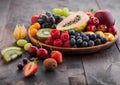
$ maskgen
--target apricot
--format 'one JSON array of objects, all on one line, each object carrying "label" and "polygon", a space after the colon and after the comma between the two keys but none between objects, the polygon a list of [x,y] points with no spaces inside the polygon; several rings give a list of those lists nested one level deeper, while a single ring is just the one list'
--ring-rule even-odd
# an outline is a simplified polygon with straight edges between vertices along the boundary
[{"label": "apricot", "polygon": [[107,41],[113,41],[115,38],[113,34],[111,33],[104,33],[105,37],[109,40]]}]

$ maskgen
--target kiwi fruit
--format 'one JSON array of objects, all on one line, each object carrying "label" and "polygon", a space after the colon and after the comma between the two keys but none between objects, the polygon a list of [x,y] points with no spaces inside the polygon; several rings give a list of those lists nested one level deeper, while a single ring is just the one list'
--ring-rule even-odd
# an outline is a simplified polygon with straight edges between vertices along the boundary
[{"label": "kiwi fruit", "polygon": [[47,38],[51,36],[50,33],[52,29],[50,28],[43,28],[39,30],[38,30],[37,34],[35,35],[37,35],[37,39],[41,41],[42,42],[44,42]]},{"label": "kiwi fruit", "polygon": [[17,47],[9,47],[4,49],[1,51],[1,53],[3,58],[6,63],[8,63],[13,60],[22,55],[22,53],[21,48]]}]

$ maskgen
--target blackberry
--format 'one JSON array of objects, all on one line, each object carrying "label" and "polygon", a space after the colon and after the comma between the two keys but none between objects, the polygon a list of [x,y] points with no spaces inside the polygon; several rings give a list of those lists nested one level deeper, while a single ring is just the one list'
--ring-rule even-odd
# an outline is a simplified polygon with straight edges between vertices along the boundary
[{"label": "blackberry", "polygon": [[107,42],[107,39],[106,38],[102,38],[101,41],[102,45],[103,44]]},{"label": "blackberry", "polygon": [[100,45],[101,43],[101,39],[95,39],[94,43],[95,41],[95,45]]},{"label": "blackberry", "polygon": [[88,43],[89,48],[90,47],[95,45],[94,41],[93,40],[89,40]]}]

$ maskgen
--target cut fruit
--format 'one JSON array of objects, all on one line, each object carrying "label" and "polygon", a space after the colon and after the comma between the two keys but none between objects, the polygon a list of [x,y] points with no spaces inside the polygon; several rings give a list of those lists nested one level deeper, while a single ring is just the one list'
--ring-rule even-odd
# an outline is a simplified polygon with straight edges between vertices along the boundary
[{"label": "cut fruit", "polygon": [[15,50],[13,49],[18,50],[20,51],[22,49],[18,47],[9,47],[4,49],[1,51],[2,56],[9,50]]},{"label": "cut fruit", "polygon": [[11,60],[13,60],[22,55],[22,51],[21,50],[11,49],[12,50],[8,50],[4,53],[3,58],[8,64]]},{"label": "cut fruit", "polygon": [[47,38],[51,36],[50,33],[52,29],[50,28],[43,28],[39,30],[36,35],[37,35],[37,38],[42,42],[44,42]]},{"label": "cut fruit", "polygon": [[73,29],[74,30],[78,32],[83,31],[87,25],[87,24],[89,20],[89,16],[85,13],[81,11],[77,12],[69,16],[59,23],[56,28],[57,29],[61,31],[65,31]]},{"label": "cut fruit", "polygon": [[111,33],[104,33],[106,39],[107,37],[108,41],[113,41],[115,38],[113,34]]}]

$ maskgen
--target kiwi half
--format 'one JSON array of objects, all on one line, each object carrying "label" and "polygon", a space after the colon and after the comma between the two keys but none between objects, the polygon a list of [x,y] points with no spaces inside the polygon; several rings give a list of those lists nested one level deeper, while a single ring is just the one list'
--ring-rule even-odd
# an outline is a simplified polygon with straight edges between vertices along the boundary
[{"label": "kiwi half", "polygon": [[38,30],[37,34],[35,35],[37,35],[37,39],[41,41],[42,42],[44,42],[47,38],[51,36],[50,33],[52,29],[50,28],[43,28],[39,30]]}]

